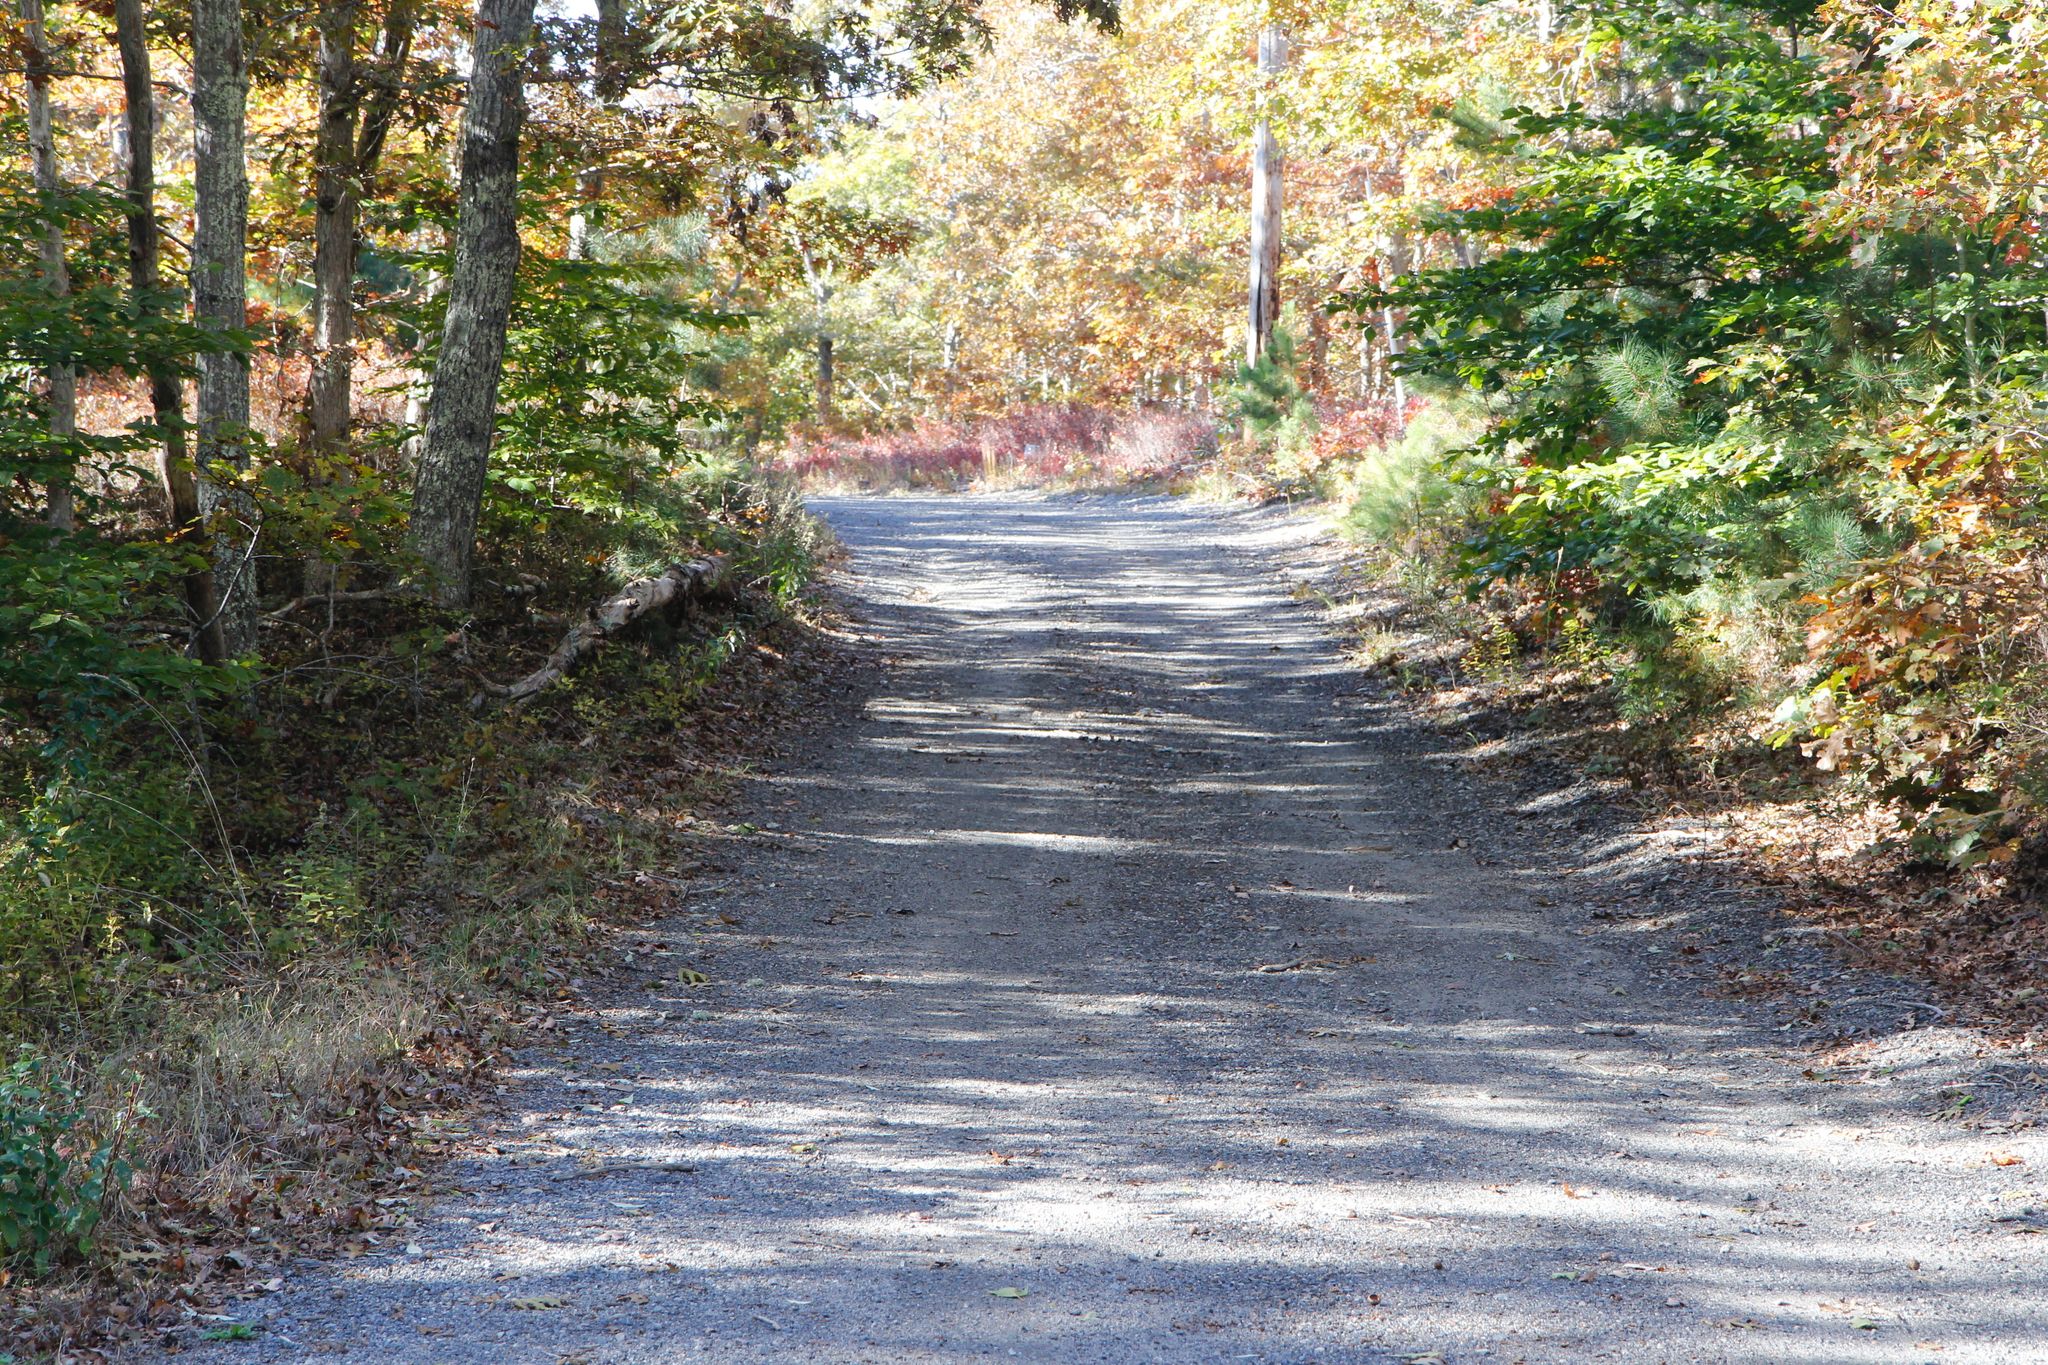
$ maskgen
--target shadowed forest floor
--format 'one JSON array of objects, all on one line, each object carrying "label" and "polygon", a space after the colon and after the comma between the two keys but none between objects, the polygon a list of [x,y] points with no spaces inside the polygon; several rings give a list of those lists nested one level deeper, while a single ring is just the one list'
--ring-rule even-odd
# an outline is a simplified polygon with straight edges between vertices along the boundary
[{"label": "shadowed forest floor", "polygon": [[[2034,1131],[1995,1134],[1931,1120],[1910,1077],[1916,1052],[1957,1045],[1904,1010],[1868,1019],[1894,1060],[1853,1077],[1818,1068],[1811,1035],[1776,1007],[1707,993],[1730,962],[1819,972],[1736,887],[1612,838],[1569,802],[1522,798],[1447,768],[1393,705],[1364,694],[1320,624],[1266,564],[1273,523],[1146,498],[824,498],[816,505],[850,549],[855,605],[884,665],[864,706],[821,732],[805,759],[762,777],[728,874],[680,892],[669,921],[623,937],[617,978],[514,1065],[502,1113],[406,1245],[306,1274],[240,1309],[253,1341],[182,1346],[202,1360],[411,1362],[924,1361],[2039,1361],[2048,1350],[2040,1248],[2048,1147]],[[1644,903],[1694,912],[1683,944],[1670,918],[1616,910]]]}]

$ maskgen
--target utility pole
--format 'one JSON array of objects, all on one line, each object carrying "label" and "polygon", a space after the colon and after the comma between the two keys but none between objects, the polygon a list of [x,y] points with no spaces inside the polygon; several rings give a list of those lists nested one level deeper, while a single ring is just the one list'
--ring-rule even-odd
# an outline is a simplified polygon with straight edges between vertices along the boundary
[{"label": "utility pole", "polygon": [[[1272,129],[1270,117],[1262,114],[1257,123],[1253,141],[1250,261],[1246,362],[1254,365],[1270,344],[1280,309],[1278,274],[1281,258],[1282,198],[1282,154]],[[1286,68],[1289,55],[1289,40],[1285,28],[1270,24],[1259,33],[1258,64],[1262,87]]]}]

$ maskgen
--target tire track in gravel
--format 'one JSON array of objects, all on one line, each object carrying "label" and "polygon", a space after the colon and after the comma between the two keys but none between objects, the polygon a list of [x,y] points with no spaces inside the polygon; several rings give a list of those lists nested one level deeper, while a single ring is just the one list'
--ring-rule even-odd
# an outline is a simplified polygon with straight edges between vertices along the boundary
[{"label": "tire track in gravel", "polygon": [[[639,934],[624,979],[566,1027],[569,1044],[522,1055],[497,1146],[456,1173],[470,1192],[427,1211],[412,1250],[306,1272],[278,1295],[244,1306],[258,1339],[188,1352],[208,1361],[481,1362],[1398,1361],[2048,1361],[2037,1176],[2048,1156],[2032,1134],[1992,1138],[1845,1101],[1760,1009],[1710,999],[1628,924],[1591,925],[1560,845],[1489,792],[1378,733],[1333,645],[1217,515],[1157,500],[948,497],[820,500],[854,557],[856,593],[890,668],[861,713],[755,790],[769,827],[724,896],[689,895],[673,921]],[[697,990],[674,984],[682,965],[713,978]]]}]

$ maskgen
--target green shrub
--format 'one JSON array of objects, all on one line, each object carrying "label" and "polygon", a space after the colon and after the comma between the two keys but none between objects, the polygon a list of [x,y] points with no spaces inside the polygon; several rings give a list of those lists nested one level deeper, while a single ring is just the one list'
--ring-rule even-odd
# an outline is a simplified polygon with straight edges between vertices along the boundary
[{"label": "green shrub", "polygon": [[1350,534],[1385,546],[1401,546],[1432,525],[1446,525],[1455,529],[1471,509],[1464,487],[1453,478],[1449,461],[1475,438],[1481,424],[1471,405],[1446,401],[1421,412],[1397,441],[1369,452],[1349,470],[1342,493],[1348,504],[1343,525]]},{"label": "green shrub", "polygon": [[1297,350],[1290,331],[1276,326],[1270,343],[1254,363],[1240,364],[1222,392],[1223,411],[1241,424],[1246,443],[1253,449],[1274,457],[1279,464],[1298,464],[1313,440],[1318,424],[1314,405],[1299,376]]},{"label": "green shrub", "polygon": [[0,1262],[28,1265],[42,1275],[69,1257],[90,1255],[108,1198],[127,1185],[133,1171],[126,1157],[133,1120],[146,1116],[132,1104],[110,1124],[96,1124],[86,1115],[81,1094],[36,1054],[26,1051],[0,1075]]},{"label": "green shrub", "polygon": [[0,803],[0,1021],[0,1035],[51,1007],[75,1008],[125,965],[139,963],[144,970],[203,951],[220,935],[213,913],[241,917],[235,874],[210,837],[209,793],[194,771],[159,753],[115,767],[74,755],[57,770],[23,782],[20,800]]}]

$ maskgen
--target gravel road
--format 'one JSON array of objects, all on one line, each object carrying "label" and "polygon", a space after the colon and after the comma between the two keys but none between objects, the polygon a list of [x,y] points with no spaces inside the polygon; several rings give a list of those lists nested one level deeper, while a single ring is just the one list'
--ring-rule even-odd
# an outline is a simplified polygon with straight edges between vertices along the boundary
[{"label": "gravel road", "polygon": [[1274,522],[1152,500],[936,496],[819,502],[852,554],[852,588],[887,666],[865,707],[755,786],[726,885],[686,891],[671,921],[634,937],[619,981],[517,1062],[493,1145],[397,1244],[239,1305],[254,1341],[190,1345],[182,1360],[466,1365],[1025,1360],[1072,1362],[2048,1362],[2048,1146],[2032,1132],[1987,1133],[1933,1120],[1880,1084],[1842,1084],[1769,1006],[1713,998],[1654,920],[1594,916],[1582,839],[1565,819],[1440,765],[1394,728],[1266,558]]}]

